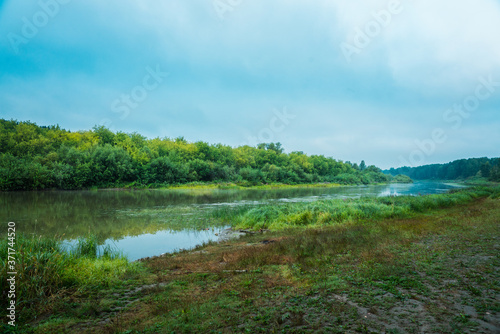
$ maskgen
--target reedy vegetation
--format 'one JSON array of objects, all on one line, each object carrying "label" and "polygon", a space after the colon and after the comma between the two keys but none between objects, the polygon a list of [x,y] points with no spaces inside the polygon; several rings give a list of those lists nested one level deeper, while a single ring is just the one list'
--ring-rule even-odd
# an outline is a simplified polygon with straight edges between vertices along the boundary
[{"label": "reedy vegetation", "polygon": [[[495,246],[498,224],[500,190],[499,186],[467,189],[453,193],[416,197],[412,196],[289,204],[254,208],[243,207],[217,211],[215,219],[233,219],[257,229],[260,221],[270,221],[270,227],[286,229],[252,237],[220,246],[213,244],[199,246],[204,252],[183,252],[138,263],[131,263],[116,255],[99,253],[95,238],[83,239],[72,252],[64,252],[60,241],[44,239],[19,237],[18,246],[22,251],[19,272],[19,324],[34,321],[34,325],[20,327],[20,332],[46,332],[69,333],[83,327],[93,332],[177,332],[205,332],[225,330],[237,331],[242,324],[251,332],[268,332],[272,330],[317,330],[326,326],[333,332],[381,330],[389,323],[417,330],[419,325],[407,319],[387,314],[387,310],[405,306],[406,301],[419,300],[437,306],[425,310],[430,315],[418,321],[430,321],[436,332],[462,331],[479,325],[471,317],[454,308],[461,300],[445,297],[458,289],[474,296],[473,304],[482,320],[498,308],[498,303],[492,302],[490,297],[495,291]],[[123,296],[134,294],[132,308],[114,312],[109,305],[118,303],[116,292]],[[76,325],[103,318],[104,314],[114,319],[110,324]],[[134,292],[136,287],[156,282],[163,284],[149,291]],[[322,220],[322,213],[337,214],[338,219]],[[363,317],[362,308],[376,314],[376,319]],[[292,217],[310,216],[304,226],[302,217],[291,225]],[[486,260],[476,264],[478,251]],[[355,304],[338,301],[340,295]],[[1,250],[5,250],[6,241],[2,240]],[[241,275],[232,271],[249,270]],[[52,317],[34,318],[49,313]],[[452,287],[446,281],[457,280]],[[466,295],[467,306],[472,302]]]},{"label": "reedy vegetation", "polygon": [[359,199],[340,199],[322,200],[306,203],[290,203],[266,205],[255,207],[224,207],[213,212],[214,217],[229,221],[238,228],[253,229],[268,229],[277,230],[298,227],[319,227],[367,219],[403,218],[407,218],[417,213],[425,212],[433,209],[449,207],[455,205],[467,203],[476,198],[483,196],[489,196],[498,197],[500,188],[472,188],[445,194],[418,196],[401,196],[373,198],[369,197],[363,197]]},{"label": "reedy vegetation", "polygon": [[[73,247],[65,246],[62,239],[27,236],[18,233],[15,240],[16,280],[16,297],[19,323],[26,323],[28,319],[36,318],[36,310],[50,303],[51,297],[56,296],[63,291],[71,288],[83,291],[90,291],[123,284],[126,277],[132,277],[139,272],[140,266],[135,263],[131,263],[118,251],[108,246],[99,246],[96,236],[90,235],[85,238],[79,238]],[[2,268],[0,287],[0,291],[7,291],[7,279],[6,275],[8,262],[7,251],[7,238],[3,237],[0,243],[0,268]],[[3,316],[7,306],[8,298],[2,298],[1,307]]]},{"label": "reedy vegetation", "polygon": [[[25,321],[51,303],[52,297],[64,293],[65,289],[87,293],[110,287],[118,287],[129,284],[137,284],[137,278],[147,276],[141,263],[131,263],[111,248],[99,246],[95,235],[79,239],[74,247],[65,250],[62,240],[33,237],[18,235],[16,242],[16,256],[18,277],[17,296],[19,315]],[[410,196],[317,201],[309,203],[297,203],[277,205],[266,205],[255,207],[238,207],[215,210],[212,214],[212,219],[223,221],[232,222],[233,226],[256,229],[265,228],[290,231],[308,227],[313,229],[343,226],[348,229],[350,224],[387,218],[410,218],[419,213],[424,213],[435,209],[449,207],[470,202],[475,199],[489,197],[494,199],[500,197],[500,187],[478,187],[445,194],[422,196]],[[0,267],[3,268],[0,277],[0,288],[6,292],[7,254],[7,237],[0,240]],[[6,310],[6,298],[2,298],[1,309]]]}]

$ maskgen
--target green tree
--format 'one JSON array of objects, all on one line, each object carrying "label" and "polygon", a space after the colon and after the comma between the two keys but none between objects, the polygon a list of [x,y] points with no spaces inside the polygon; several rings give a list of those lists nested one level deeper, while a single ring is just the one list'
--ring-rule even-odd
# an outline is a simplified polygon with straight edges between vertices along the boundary
[{"label": "green tree", "polygon": [[[192,181],[244,182],[248,184],[275,182],[295,184],[317,182],[335,182],[339,180],[346,184],[378,182],[385,178],[379,169],[373,166],[367,167],[362,161],[362,168],[320,155],[309,156],[301,152],[285,153],[281,143],[263,143],[255,147],[245,146],[234,148],[226,145],[201,142],[192,143],[181,137],[175,139],[163,138],[149,139],[137,133],[114,132],[103,126],[95,126],[93,130],[74,132],[67,131],[57,126],[39,126],[34,123],[0,119],[0,152],[2,159],[0,166],[0,188],[5,190],[58,188],[65,189],[77,189],[93,187],[106,187],[121,186],[125,183],[136,182],[145,184],[160,183],[182,183]],[[479,168],[479,161],[465,161],[463,168],[465,175]],[[430,169],[426,169],[424,174],[429,174]]]},{"label": "green tree", "polygon": [[484,177],[489,178],[490,176],[491,166],[488,160],[487,162],[483,163],[480,168],[481,174]]},{"label": "green tree", "polygon": [[108,144],[110,145],[115,143],[114,142],[115,134],[103,125],[99,126],[97,126],[97,125],[93,127],[93,132],[97,135],[99,142],[99,144],[103,145]]},{"label": "green tree", "polygon": [[180,165],[171,161],[168,157],[160,157],[151,161],[145,168],[146,172],[146,183],[168,183],[166,184],[182,183],[186,182],[188,178],[189,170],[186,165]]},{"label": "green tree", "polygon": [[362,160],[359,166],[359,170],[362,171],[364,171],[366,168],[366,164],[364,160]]},{"label": "green tree", "polygon": [[212,163],[198,159],[196,159],[188,163],[189,169],[189,173],[192,175],[196,175],[198,181],[211,181],[215,179],[214,167]]},{"label": "green tree", "polygon": [[100,146],[95,149],[91,156],[92,166],[92,172],[94,179],[94,184],[104,186],[118,184],[124,181],[132,181],[134,172],[131,156],[123,149],[111,146],[110,144],[105,144],[104,146]]}]

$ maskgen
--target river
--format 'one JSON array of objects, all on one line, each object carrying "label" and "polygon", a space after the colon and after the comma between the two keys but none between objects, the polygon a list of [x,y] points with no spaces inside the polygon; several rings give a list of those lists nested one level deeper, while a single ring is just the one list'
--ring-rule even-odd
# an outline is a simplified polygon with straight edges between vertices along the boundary
[{"label": "river", "polygon": [[[218,239],[218,235],[228,226],[214,224],[213,220],[207,214],[207,210],[226,205],[256,205],[273,202],[292,202],[334,198],[357,198],[361,196],[416,195],[442,193],[460,186],[437,182],[416,182],[412,184],[397,184],[370,186],[355,186],[320,188],[307,188],[264,190],[142,190],[54,191],[32,192],[0,192],[0,218],[2,222],[15,222],[18,233],[47,236],[60,238],[70,245],[78,238],[90,234],[96,234],[101,244],[111,244],[132,260],[182,249],[188,249],[207,241]],[[0,236],[4,236],[4,231],[0,231]]]}]

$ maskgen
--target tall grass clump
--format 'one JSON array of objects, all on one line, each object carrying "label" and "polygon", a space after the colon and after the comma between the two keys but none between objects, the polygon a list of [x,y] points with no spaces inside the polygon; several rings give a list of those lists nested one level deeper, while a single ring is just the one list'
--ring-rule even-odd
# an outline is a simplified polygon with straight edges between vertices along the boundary
[{"label": "tall grass clump", "polygon": [[71,251],[73,256],[78,257],[98,258],[98,252],[99,248],[98,241],[96,236],[93,235],[88,237],[82,237],[77,240],[77,243],[73,250]]},{"label": "tall grass clump", "polygon": [[490,196],[490,198],[495,199],[499,199],[500,197],[500,186],[498,187],[496,187]]},{"label": "tall grass clump", "polygon": [[[69,258],[65,252],[59,240],[53,239],[29,237],[19,234],[16,238],[15,250],[16,250],[15,258],[16,266],[16,298],[19,307],[42,301],[46,297],[56,292],[58,288],[64,285],[63,273],[69,264]],[[7,251],[8,247],[6,237],[0,243],[0,264],[2,269],[0,285],[2,291],[6,291],[6,273],[13,271],[8,269],[8,260]],[[2,310],[6,300],[2,298]]]},{"label": "tall grass clump", "polygon": [[234,218],[234,217],[245,213],[251,209],[255,207],[254,206],[248,205],[239,205],[235,206],[222,206],[212,211],[211,216],[214,218],[221,220],[229,220]]},{"label": "tall grass clump", "polygon": [[96,259],[100,258],[105,259],[118,259],[123,256],[122,253],[112,247],[111,245],[99,246],[98,238],[94,235],[90,235],[86,237],[79,237],[76,244],[70,251],[71,256],[77,258],[83,258]]},{"label": "tall grass clump", "polygon": [[499,198],[500,187],[489,187],[469,188],[443,194],[419,196],[395,196],[374,198],[370,197],[364,197],[357,199],[338,199],[322,200],[306,203],[302,202],[296,203],[271,204],[254,207],[247,207],[235,209],[225,208],[223,212],[216,210],[212,213],[215,218],[223,218],[231,222],[236,228],[253,229],[269,229],[278,230],[296,227],[317,227],[362,220],[392,218],[410,218],[416,214],[467,203],[475,199],[484,197]]},{"label": "tall grass clump", "polygon": [[[92,290],[113,284],[122,284],[122,278],[128,274],[136,273],[139,269],[137,263],[131,263],[117,251],[109,247],[100,247],[95,236],[80,239],[76,245],[68,249],[63,245],[63,241],[55,238],[35,237],[18,234],[15,241],[16,279],[16,295],[17,307],[22,313],[35,308],[47,302],[49,297],[62,293],[65,289]],[[7,291],[7,273],[13,270],[8,270],[7,238],[1,238],[0,243],[0,287],[2,292]],[[6,309],[8,299],[3,296],[0,303],[2,310]]]}]

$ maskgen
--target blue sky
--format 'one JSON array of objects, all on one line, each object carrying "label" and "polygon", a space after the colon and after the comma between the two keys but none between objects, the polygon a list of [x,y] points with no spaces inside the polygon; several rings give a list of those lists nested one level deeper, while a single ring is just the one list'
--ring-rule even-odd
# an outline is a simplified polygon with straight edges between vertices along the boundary
[{"label": "blue sky", "polygon": [[432,1],[428,0],[354,1],[326,0],[172,0],[168,1],[136,0],[125,1],[69,0],[0,1],[0,117],[34,121],[41,125],[57,124],[69,130],[85,130],[101,123],[116,131],[138,132],[149,137],[184,137],[192,142],[199,140],[236,146],[266,141],[280,141],[287,151],[301,151],[357,162],[363,160],[383,168],[451,161],[462,158],[500,155],[500,0]]}]

